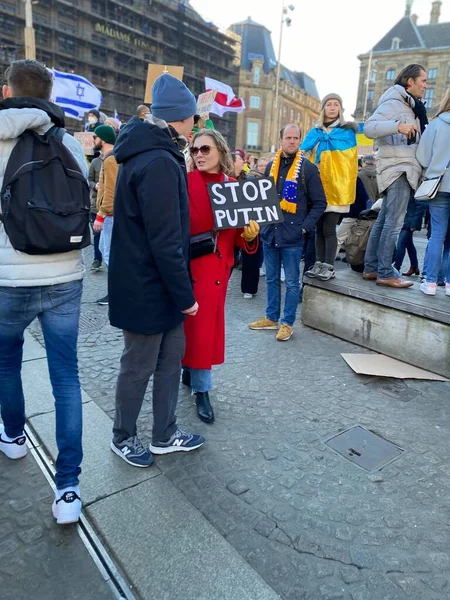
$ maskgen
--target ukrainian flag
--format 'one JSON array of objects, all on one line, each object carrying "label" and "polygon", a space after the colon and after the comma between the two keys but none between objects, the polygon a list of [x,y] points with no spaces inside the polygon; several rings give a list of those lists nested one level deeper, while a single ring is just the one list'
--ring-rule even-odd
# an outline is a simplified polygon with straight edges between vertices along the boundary
[{"label": "ukrainian flag", "polygon": [[355,131],[351,128],[341,127],[335,127],[329,133],[317,127],[313,129],[307,134],[301,148],[307,152],[315,151],[314,161],[320,169],[320,174],[328,205],[335,206],[344,206],[352,204],[355,200],[356,182],[358,171],[358,159],[356,137]]}]

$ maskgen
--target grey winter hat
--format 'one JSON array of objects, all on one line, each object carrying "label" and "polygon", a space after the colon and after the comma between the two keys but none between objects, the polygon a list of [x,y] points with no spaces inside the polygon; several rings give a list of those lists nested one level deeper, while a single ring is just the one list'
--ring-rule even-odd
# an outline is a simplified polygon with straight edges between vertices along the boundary
[{"label": "grey winter hat", "polygon": [[343,107],[343,103],[342,99],[340,95],[334,93],[330,93],[323,98],[321,102],[321,109],[323,109],[328,100],[334,99],[338,101],[340,104],[342,109]]}]

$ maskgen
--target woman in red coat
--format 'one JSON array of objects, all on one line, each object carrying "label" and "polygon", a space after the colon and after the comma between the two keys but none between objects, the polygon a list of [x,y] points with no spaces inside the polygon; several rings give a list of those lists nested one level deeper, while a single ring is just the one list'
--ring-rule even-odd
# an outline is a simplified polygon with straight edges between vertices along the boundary
[{"label": "woman in red coat", "polygon": [[227,287],[234,263],[234,249],[236,245],[250,253],[256,252],[258,247],[257,236],[259,232],[259,225],[253,220],[243,229],[214,230],[213,215],[207,187],[209,183],[224,182],[233,172],[233,165],[228,147],[222,135],[215,130],[200,130],[192,140],[191,151],[195,165],[193,171],[188,174],[188,180],[190,211],[190,229],[191,237],[198,236],[215,239],[215,252],[214,243],[210,244],[204,255],[194,258],[201,251],[195,249],[193,239],[191,245],[192,252],[191,269],[194,294],[199,306],[198,314],[193,318],[185,321],[186,351],[183,360],[183,383],[191,388],[196,397],[197,411],[199,418],[203,421],[211,424],[214,420],[214,414],[209,397],[209,392],[212,386],[211,367],[224,363],[225,345],[225,304]]}]

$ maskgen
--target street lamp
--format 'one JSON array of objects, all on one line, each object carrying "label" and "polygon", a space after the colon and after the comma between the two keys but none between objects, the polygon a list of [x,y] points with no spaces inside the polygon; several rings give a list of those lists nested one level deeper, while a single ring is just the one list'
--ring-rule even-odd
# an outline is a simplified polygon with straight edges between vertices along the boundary
[{"label": "street lamp", "polygon": [[279,42],[277,71],[276,78],[276,84],[274,108],[275,118],[272,120],[275,125],[275,143],[271,150],[274,151],[277,145],[280,126],[281,114],[279,97],[280,85],[281,61],[282,40],[283,34],[283,26],[291,27],[292,19],[287,15],[296,8],[292,4],[286,5],[286,0],[282,0],[282,7]]}]

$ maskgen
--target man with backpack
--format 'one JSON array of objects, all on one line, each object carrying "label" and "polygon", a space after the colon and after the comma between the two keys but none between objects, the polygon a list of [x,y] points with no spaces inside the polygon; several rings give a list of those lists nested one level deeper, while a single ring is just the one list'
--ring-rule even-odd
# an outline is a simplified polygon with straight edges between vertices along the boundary
[{"label": "man with backpack", "polygon": [[[300,296],[300,264],[302,257],[306,233],[315,231],[316,223],[325,210],[327,204],[323,187],[317,167],[307,159],[300,150],[301,132],[297,124],[288,124],[280,131],[280,148],[274,160],[267,165],[266,175],[274,178],[285,222],[274,225],[262,226],[260,237],[263,243],[264,257],[266,267],[267,301],[266,315],[249,324],[251,330],[278,330],[276,340],[285,342],[291,338]],[[281,306],[281,290],[280,277],[282,263],[285,271],[286,293],[283,316],[279,325]]]},{"label": "man with backpack", "polygon": [[82,456],[82,405],[77,363],[77,341],[84,269],[80,249],[90,244],[88,171],[82,147],[74,138],[64,131],[64,112],[50,100],[53,82],[50,73],[41,63],[31,60],[20,60],[12,63],[5,73],[6,83],[0,103],[0,180],[1,194],[0,227],[0,401],[3,424],[0,428],[0,451],[11,459],[21,459],[27,452],[24,430],[26,420],[21,375],[24,331],[35,318],[39,318],[44,336],[49,370],[55,401],[57,456],[56,464],[56,495],[52,510],[59,525],[78,521],[81,509],[79,478]]}]

